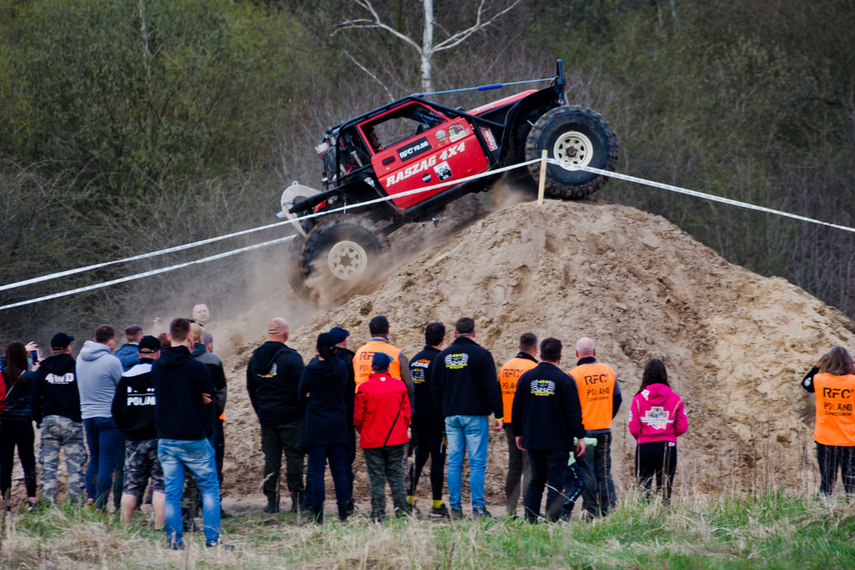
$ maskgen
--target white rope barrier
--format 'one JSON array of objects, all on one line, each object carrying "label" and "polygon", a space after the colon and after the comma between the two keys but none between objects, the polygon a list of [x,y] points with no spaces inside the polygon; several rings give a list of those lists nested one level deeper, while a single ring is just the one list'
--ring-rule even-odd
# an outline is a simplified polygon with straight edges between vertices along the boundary
[{"label": "white rope barrier", "polygon": [[295,236],[291,235],[286,237],[226,252],[200,259],[116,279],[92,285],[15,303],[0,307],[0,311],[45,301],[94,290],[151,276],[184,268],[192,265],[206,263],[249,251],[292,240]]},{"label": "white rope barrier", "polygon": [[[33,284],[76,274],[112,265],[145,259],[193,248],[223,240],[299,222],[303,220],[345,212],[356,207],[363,207],[472,181],[541,162],[539,158],[471,176],[404,192],[330,210],[307,215],[295,220],[284,221],[149,253],[60,272],[0,286],[1,291]],[[681,194],[751,210],[757,211],[855,233],[855,228],[844,226],[748,203],[622,174],[586,166],[575,165],[553,159],[545,159],[548,163],[573,170],[580,170],[621,180],[675,192]],[[237,249],[200,259],[92,285],[2,306],[0,311],[98,289],[220,259],[253,250],[293,240],[293,235]]]}]

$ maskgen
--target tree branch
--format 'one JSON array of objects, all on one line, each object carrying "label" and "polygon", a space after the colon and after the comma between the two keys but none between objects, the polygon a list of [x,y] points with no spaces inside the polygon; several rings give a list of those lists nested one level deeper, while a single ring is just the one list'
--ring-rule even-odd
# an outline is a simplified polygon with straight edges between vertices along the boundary
[{"label": "tree branch", "polygon": [[485,22],[481,22],[482,15],[484,11],[484,5],[486,0],[482,0],[479,6],[475,24],[469,28],[456,33],[434,46],[434,52],[446,50],[455,47],[463,42],[476,32],[489,26],[496,20],[517,6],[521,0],[515,0],[503,10],[495,14]]},{"label": "tree branch", "polygon": [[364,66],[355,59],[349,52],[345,51],[345,55],[358,67],[368,75],[383,88],[390,100],[390,101],[394,101],[396,99],[383,82],[379,80],[377,76],[371,72]]}]

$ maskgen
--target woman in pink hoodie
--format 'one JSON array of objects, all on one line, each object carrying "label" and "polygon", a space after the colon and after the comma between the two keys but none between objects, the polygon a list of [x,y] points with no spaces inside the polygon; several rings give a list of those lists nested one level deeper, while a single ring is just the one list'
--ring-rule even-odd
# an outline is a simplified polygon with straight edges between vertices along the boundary
[{"label": "woman in pink hoodie", "polygon": [[681,397],[672,391],[668,382],[666,367],[661,359],[652,359],[646,364],[643,374],[641,387],[633,399],[630,410],[629,429],[638,444],[636,451],[636,478],[646,496],[650,496],[652,479],[656,475],[657,489],[661,494],[665,503],[669,505],[672,485],[677,463],[676,439],[687,431],[688,423]]}]

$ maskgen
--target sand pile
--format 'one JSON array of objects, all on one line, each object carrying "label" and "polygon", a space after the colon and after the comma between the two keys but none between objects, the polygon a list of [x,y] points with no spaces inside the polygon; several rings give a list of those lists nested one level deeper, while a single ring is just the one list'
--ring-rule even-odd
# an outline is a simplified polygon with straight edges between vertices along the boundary
[{"label": "sand pile", "polygon": [[[520,204],[497,212],[403,266],[371,293],[356,296],[293,330],[290,344],[309,360],[317,334],[339,324],[350,330],[352,350],[368,340],[367,322],[376,314],[386,314],[391,324],[391,341],[411,356],[423,346],[422,328],[431,321],[443,321],[451,331],[456,318],[468,315],[476,320],[476,341],[492,351],[497,365],[515,355],[519,336],[526,331],[565,342],[563,369],[574,367],[573,345],[580,336],[595,339],[598,358],[616,369],[625,401],[614,423],[613,471],[619,490],[631,486],[634,443],[626,428],[629,402],[637,390],[644,364],[651,356],[665,359],[674,389],[684,397],[690,430],[679,442],[678,492],[761,488],[772,483],[816,488],[812,437],[812,402],[797,384],[806,370],[834,343],[853,347],[855,325],[844,316],[781,278],[765,278],[728,263],[664,219],[626,207],[601,203],[548,201],[546,205]],[[245,391],[245,366],[251,350],[260,343],[266,321],[258,321],[259,341],[239,346],[238,353],[225,362],[230,381],[227,432],[226,495],[260,495],[262,463],[258,425]],[[491,503],[502,502],[506,459],[505,435],[492,433],[486,492]]]}]

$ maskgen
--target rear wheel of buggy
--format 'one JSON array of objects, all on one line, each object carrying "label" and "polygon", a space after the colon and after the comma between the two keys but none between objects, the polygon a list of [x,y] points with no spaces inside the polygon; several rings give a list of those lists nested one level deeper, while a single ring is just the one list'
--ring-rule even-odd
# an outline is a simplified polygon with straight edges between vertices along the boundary
[{"label": "rear wheel of buggy", "polygon": [[377,273],[380,266],[379,259],[389,248],[388,240],[378,232],[377,228],[368,220],[355,216],[341,216],[323,220],[308,232],[302,247],[300,258],[300,269],[304,277],[304,283],[316,293],[329,288],[334,291],[342,290],[346,291],[370,280]]},{"label": "rear wheel of buggy", "polygon": [[[577,106],[562,106],[551,110],[539,118],[528,135],[526,142],[526,160],[540,159],[543,150],[547,150],[547,157],[580,166],[587,166],[611,171],[615,169],[619,150],[616,135],[606,120],[593,110]],[[592,194],[606,183],[607,176],[548,163],[545,187],[547,196],[563,199],[580,199]],[[528,166],[530,176],[537,182],[540,176],[540,161]]]}]

